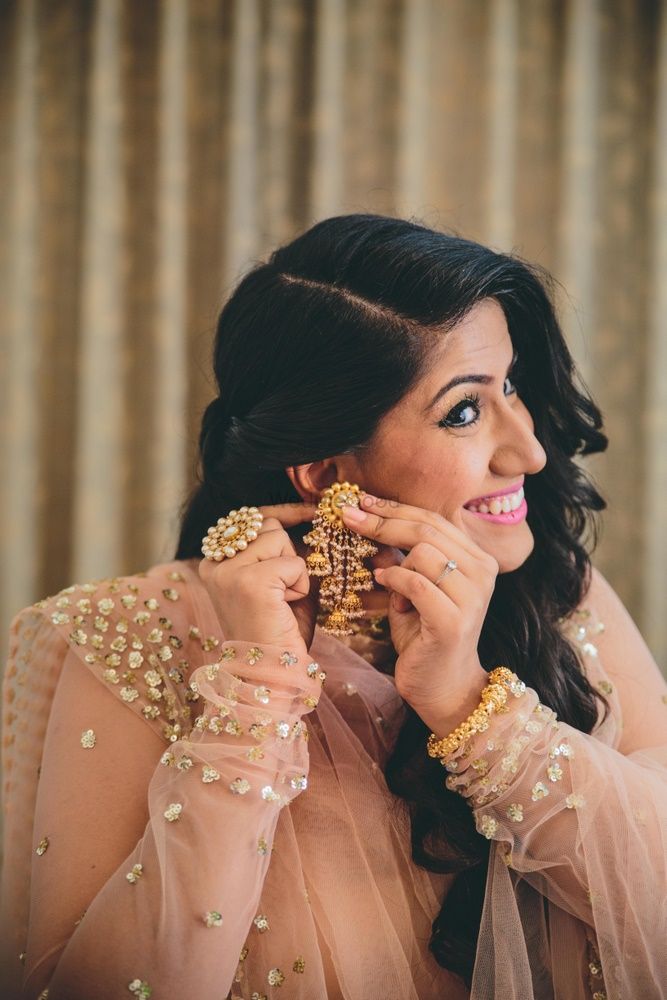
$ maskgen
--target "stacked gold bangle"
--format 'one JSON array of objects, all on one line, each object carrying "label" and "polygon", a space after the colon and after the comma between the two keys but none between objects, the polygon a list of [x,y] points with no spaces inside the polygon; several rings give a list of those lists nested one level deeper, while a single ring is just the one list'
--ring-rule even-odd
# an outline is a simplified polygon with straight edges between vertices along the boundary
[{"label": "stacked gold bangle", "polygon": [[430,734],[427,743],[428,754],[432,757],[444,758],[457,749],[464,741],[475,733],[488,728],[488,717],[507,702],[508,690],[514,690],[518,686],[518,691],[526,688],[509,668],[500,665],[489,673],[489,681],[481,693],[481,702],[471,715],[446,737],[438,738],[435,733]]}]

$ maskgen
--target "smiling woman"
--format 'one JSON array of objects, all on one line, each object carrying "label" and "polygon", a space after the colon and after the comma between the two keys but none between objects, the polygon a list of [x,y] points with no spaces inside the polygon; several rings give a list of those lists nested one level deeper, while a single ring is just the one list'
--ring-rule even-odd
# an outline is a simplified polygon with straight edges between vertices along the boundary
[{"label": "smiling woman", "polygon": [[[220,312],[212,358],[219,393],[203,413],[200,436],[201,478],[183,506],[176,558],[130,577],[74,585],[15,616],[4,690],[6,844],[0,936],[11,996],[110,1000],[119,996],[269,997],[416,1000],[529,1000],[637,997],[658,1000],[667,981],[664,830],[667,825],[667,685],[625,609],[590,561],[604,500],[575,458],[607,447],[600,411],[580,383],[556,317],[548,274],[518,258],[402,219],[348,214],[321,221],[246,273]],[[378,588],[362,595],[370,627],[345,638],[330,637],[316,622],[318,589],[305,572],[312,504],[332,483],[348,481],[376,498],[364,520],[345,524],[377,543]],[[264,515],[247,550],[210,573],[201,544],[221,516],[253,504]],[[489,676],[507,691],[488,721],[476,709]]]}]

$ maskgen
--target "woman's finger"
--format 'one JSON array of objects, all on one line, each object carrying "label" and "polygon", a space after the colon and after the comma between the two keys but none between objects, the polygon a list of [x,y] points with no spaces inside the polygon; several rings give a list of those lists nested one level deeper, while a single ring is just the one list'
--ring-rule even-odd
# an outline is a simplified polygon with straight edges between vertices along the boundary
[{"label": "woman's finger", "polygon": [[407,521],[396,518],[385,518],[372,513],[365,514],[362,520],[351,517],[347,512],[348,508],[343,507],[343,511],[346,525],[366,537],[387,546],[408,550],[408,555],[418,544],[426,544],[440,551],[443,558],[442,569],[447,560],[454,559],[463,574],[475,579],[479,577],[479,568],[476,560],[454,535],[450,536],[431,523],[422,521]]},{"label": "woman's finger", "polygon": [[460,616],[461,610],[447,593],[436,586],[421,573],[399,566],[382,569],[380,582],[385,586],[403,596],[413,604],[420,617],[423,626],[434,635],[441,636],[448,633],[449,624],[456,616]]},{"label": "woman's finger", "polygon": [[366,512],[371,513],[383,519],[401,519],[411,522],[419,522],[430,525],[461,545],[473,557],[480,557],[485,553],[466,533],[442,515],[430,510],[389,499],[370,497],[366,493],[361,502],[361,509]]},{"label": "woman's finger", "polygon": [[452,561],[457,563],[456,568],[445,574],[438,584],[436,581],[445,570],[446,562],[440,549],[428,543],[419,543],[410,552],[401,565],[404,569],[409,569],[422,574],[453,601],[459,607],[464,607],[466,603],[475,599],[480,590],[479,583],[464,574],[456,559],[452,556]]}]

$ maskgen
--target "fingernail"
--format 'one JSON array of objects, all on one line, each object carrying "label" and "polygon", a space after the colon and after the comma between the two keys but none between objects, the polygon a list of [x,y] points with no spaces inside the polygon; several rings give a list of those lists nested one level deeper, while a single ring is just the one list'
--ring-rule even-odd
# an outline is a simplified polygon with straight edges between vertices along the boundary
[{"label": "fingernail", "polygon": [[371,506],[378,501],[378,498],[370,494],[365,494],[362,498],[362,503],[367,506]]},{"label": "fingernail", "polygon": [[355,522],[360,522],[366,519],[367,515],[356,507],[348,505],[342,507],[343,514],[345,518]]}]

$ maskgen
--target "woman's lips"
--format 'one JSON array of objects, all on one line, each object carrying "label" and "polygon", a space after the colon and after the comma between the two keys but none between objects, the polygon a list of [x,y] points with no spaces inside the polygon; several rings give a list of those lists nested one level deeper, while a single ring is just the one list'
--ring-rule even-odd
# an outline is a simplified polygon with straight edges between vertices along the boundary
[{"label": "woman's lips", "polygon": [[482,502],[492,499],[496,497],[509,496],[518,491],[524,485],[525,479],[524,475],[519,482],[508,487],[467,501],[466,506],[470,504],[474,504],[478,505]]},{"label": "woman's lips", "polygon": [[468,510],[466,507],[462,508],[473,517],[491,522],[496,524],[509,525],[517,524],[526,518],[528,507],[524,496],[519,507],[512,511],[505,513],[494,514]]}]

